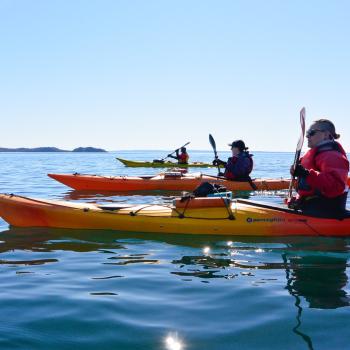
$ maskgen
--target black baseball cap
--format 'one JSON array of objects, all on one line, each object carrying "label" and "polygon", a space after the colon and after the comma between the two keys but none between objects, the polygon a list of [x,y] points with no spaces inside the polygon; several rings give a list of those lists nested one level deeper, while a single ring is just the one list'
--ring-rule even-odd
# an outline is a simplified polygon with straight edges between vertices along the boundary
[{"label": "black baseball cap", "polygon": [[246,147],[244,142],[241,140],[236,140],[232,142],[233,143],[228,144],[231,148],[235,147],[239,149],[241,151],[243,151],[247,149],[247,147]]}]

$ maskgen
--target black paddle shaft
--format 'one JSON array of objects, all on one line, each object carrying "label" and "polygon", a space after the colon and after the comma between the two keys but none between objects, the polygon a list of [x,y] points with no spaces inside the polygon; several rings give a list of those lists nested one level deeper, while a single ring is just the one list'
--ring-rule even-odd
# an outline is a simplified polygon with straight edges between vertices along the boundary
[{"label": "black paddle shaft", "polygon": [[187,145],[191,143],[189,142],[188,142],[182,146],[181,147],[176,149],[171,153],[169,154],[165,157],[160,160],[163,161],[167,158],[170,157],[168,156],[173,154],[180,149],[187,146]]}]

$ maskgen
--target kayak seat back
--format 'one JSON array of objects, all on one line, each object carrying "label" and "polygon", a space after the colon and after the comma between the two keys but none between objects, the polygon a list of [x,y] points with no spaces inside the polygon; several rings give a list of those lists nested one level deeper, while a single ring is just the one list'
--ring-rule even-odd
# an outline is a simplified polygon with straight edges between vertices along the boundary
[{"label": "kayak seat back", "polygon": [[226,207],[230,206],[230,199],[226,197],[193,197],[189,196],[189,197],[180,198],[176,198],[174,201],[174,205],[176,209],[183,208],[199,208],[222,207]]},{"label": "kayak seat back", "polygon": [[164,175],[164,179],[180,179],[182,177],[182,173],[177,171],[173,171],[169,172],[165,172]]}]

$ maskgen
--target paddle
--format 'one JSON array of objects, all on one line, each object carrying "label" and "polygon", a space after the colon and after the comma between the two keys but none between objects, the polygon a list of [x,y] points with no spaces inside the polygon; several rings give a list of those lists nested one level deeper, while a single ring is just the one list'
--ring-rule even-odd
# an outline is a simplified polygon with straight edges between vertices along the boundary
[{"label": "paddle", "polygon": [[225,179],[227,178],[223,176],[219,176],[207,174],[201,174],[204,176],[213,178],[218,179],[230,181],[227,179]]},{"label": "paddle", "polygon": [[[209,141],[212,147],[214,152],[215,160],[219,159],[218,158],[216,147],[216,143],[212,135],[210,133],[209,136]],[[218,170],[218,175],[220,172],[220,165],[218,164],[217,166]]]},{"label": "paddle", "polygon": [[175,153],[180,149],[187,146],[187,145],[191,143],[189,142],[187,142],[187,143],[180,147],[176,149],[171,153],[169,154],[165,157],[159,160],[158,159],[154,159],[153,162],[158,163],[164,163],[164,160],[170,156],[171,155]]},{"label": "paddle", "polygon": [[[293,168],[294,170],[299,162],[301,151],[303,145],[305,132],[305,107],[303,107],[300,112],[300,120],[301,132],[297,145],[293,164]],[[288,198],[291,199],[292,195],[292,191],[293,183],[295,179],[295,177],[293,174],[289,187],[289,191]]]}]

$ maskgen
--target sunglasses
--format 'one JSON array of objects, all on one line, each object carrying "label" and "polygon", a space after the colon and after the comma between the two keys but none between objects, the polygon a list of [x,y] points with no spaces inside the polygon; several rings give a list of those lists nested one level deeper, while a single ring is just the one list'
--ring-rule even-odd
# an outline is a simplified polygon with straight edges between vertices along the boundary
[{"label": "sunglasses", "polygon": [[326,130],[316,129],[311,129],[306,132],[306,137],[310,137],[314,136],[317,132],[323,132]]}]

